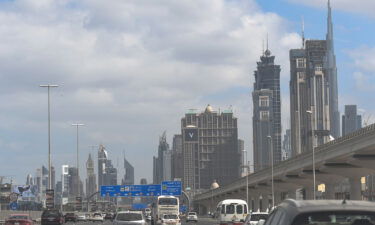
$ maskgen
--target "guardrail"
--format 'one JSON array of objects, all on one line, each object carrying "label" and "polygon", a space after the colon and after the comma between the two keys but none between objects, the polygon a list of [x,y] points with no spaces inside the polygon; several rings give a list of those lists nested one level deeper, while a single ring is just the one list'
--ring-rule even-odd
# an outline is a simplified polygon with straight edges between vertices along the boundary
[{"label": "guardrail", "polygon": [[[371,135],[375,134],[375,124],[370,125],[353,132],[349,134],[326,143],[315,148],[315,157],[319,154],[325,153],[333,149],[339,145],[344,144],[351,141]],[[223,186],[216,189],[207,191],[202,193],[195,196],[194,200],[201,200],[210,198],[213,196],[222,194],[233,191],[238,190],[238,188],[246,184],[246,176],[233,182],[229,185]],[[302,162],[312,157],[312,152],[306,152],[274,165],[275,176],[281,175],[285,170],[290,168],[293,166],[298,165]],[[271,168],[269,167],[252,174],[248,174],[249,185],[262,181],[264,181],[264,177],[271,173]]]}]

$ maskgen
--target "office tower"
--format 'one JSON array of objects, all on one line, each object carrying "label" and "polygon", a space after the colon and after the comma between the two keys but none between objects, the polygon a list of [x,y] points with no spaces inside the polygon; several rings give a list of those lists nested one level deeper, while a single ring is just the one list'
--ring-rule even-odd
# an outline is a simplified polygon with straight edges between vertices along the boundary
[{"label": "office tower", "polygon": [[125,172],[124,177],[122,181],[122,185],[134,185],[134,168],[124,156],[124,166]]},{"label": "office tower", "polygon": [[291,130],[289,129],[287,129],[285,134],[284,136],[282,150],[282,160],[286,160],[290,158],[291,156]]},{"label": "office tower", "polygon": [[105,185],[104,182],[104,177],[106,173],[106,163],[108,158],[108,154],[103,145],[101,145],[99,146],[98,155],[98,180],[99,188],[101,187],[99,186]]},{"label": "office tower", "polygon": [[361,115],[358,115],[357,112],[357,106],[355,105],[345,105],[345,113],[342,117],[342,134],[343,136],[355,131],[361,128],[362,126],[362,119]]},{"label": "office tower", "polygon": [[257,69],[254,73],[255,76],[254,89],[252,94],[253,98],[253,138],[254,170],[257,171],[265,168],[271,166],[271,152],[273,152],[273,160],[275,164],[281,161],[281,130],[280,85],[280,66],[274,64],[275,56],[272,56],[270,51],[268,48],[260,58],[260,62],[257,62]]},{"label": "office tower", "polygon": [[172,151],[170,150],[168,150],[163,152],[163,179],[164,181],[168,181],[171,180],[172,176]]},{"label": "office tower", "polygon": [[182,144],[182,136],[183,135],[177,134],[173,136],[172,153],[172,171],[171,176],[172,180],[179,179],[177,180],[182,180],[183,176],[183,163]]},{"label": "office tower", "polygon": [[327,142],[333,137],[338,137],[340,132],[340,128],[338,106],[337,73],[333,44],[333,29],[330,4],[328,3],[327,33],[326,40],[307,40],[301,49],[294,49],[290,50],[290,60],[291,78],[290,82],[291,132],[292,155],[294,156],[307,151],[311,151],[313,147],[318,146]]},{"label": "office tower", "polygon": [[153,183],[155,184],[159,184],[164,180],[163,173],[163,167],[164,163],[163,160],[164,152],[169,150],[169,145],[166,140],[166,132],[164,131],[161,137],[159,137],[158,155],[156,158],[154,155],[153,160]]},{"label": "office tower", "polygon": [[[70,167],[68,168],[68,172],[69,178],[68,176],[69,183],[68,188],[69,192],[69,196],[74,197],[78,196],[78,194],[81,193],[81,195],[84,195],[83,188],[83,184],[81,180],[80,180],[78,176],[78,172],[77,167]],[[79,189],[79,192],[78,191]]]},{"label": "office tower", "polygon": [[143,185],[147,185],[147,179],[145,178],[143,178],[140,180],[140,184]]},{"label": "office tower", "polygon": [[48,176],[49,172],[48,174],[48,169],[44,166],[42,166],[42,171],[41,169],[42,173],[42,193],[45,193],[45,190],[48,189],[48,180],[49,182]]},{"label": "office tower", "polygon": [[104,179],[105,185],[118,185],[117,180],[117,168],[114,167],[112,163],[112,160],[107,160],[105,166],[105,170]]},{"label": "office tower", "polygon": [[241,177],[246,175],[249,170],[250,172],[250,168],[247,169],[248,164],[247,159],[247,153],[244,148],[244,141],[242,139],[238,139],[238,152],[239,152],[241,156],[240,161],[241,159]]},{"label": "office tower", "polygon": [[62,193],[63,197],[68,197],[69,195],[69,166],[67,165],[62,165],[61,181],[62,183]]},{"label": "office tower", "polygon": [[201,189],[209,189],[213,180],[217,180],[220,184],[225,185],[240,177],[241,154],[238,151],[238,142],[237,119],[234,117],[231,109],[225,110],[221,112],[214,111],[212,107],[208,105],[204,112],[199,113],[193,110],[189,110],[181,120],[181,126],[183,153],[183,184],[185,189],[189,188],[194,191]]},{"label": "office tower", "polygon": [[327,46],[327,50],[325,62],[324,67],[327,74],[329,87],[329,117],[333,119],[330,120],[330,134],[335,138],[340,137],[340,114],[338,108],[338,89],[337,76],[336,57],[334,52],[333,31],[332,12],[330,4],[330,0],[328,0],[327,30],[326,38]]},{"label": "office tower", "polygon": [[90,153],[87,161],[86,164],[87,177],[86,180],[86,194],[87,196],[91,196],[93,194],[97,191],[96,176],[95,172],[94,171],[94,162],[92,159],[91,155]]},{"label": "office tower", "polygon": [[33,178],[31,174],[28,174],[26,180],[26,185],[34,185],[34,183]]}]

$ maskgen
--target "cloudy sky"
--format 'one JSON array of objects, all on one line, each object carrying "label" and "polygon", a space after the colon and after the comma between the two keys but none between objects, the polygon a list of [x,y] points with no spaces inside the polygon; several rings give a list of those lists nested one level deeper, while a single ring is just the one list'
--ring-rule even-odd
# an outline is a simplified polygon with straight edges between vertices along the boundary
[{"label": "cloudy sky", "polygon": [[[159,137],[165,129],[170,145],[174,134],[180,133],[180,120],[188,109],[203,110],[208,103],[216,109],[225,109],[232,106],[239,123],[239,137],[245,140],[245,148],[252,156],[252,104],[251,95],[254,71],[262,49],[262,42],[268,34],[270,48],[282,70],[281,77],[283,130],[289,127],[289,96],[288,91],[289,73],[288,50],[301,47],[301,17],[305,19],[306,39],[324,39],[326,30],[326,0],[320,0],[156,0],[80,0],[0,0],[0,175],[10,176],[19,184],[23,184],[28,173],[35,175],[35,169],[47,164],[47,90],[38,86],[42,84],[56,84],[60,86],[51,90],[51,115],[52,159],[59,177],[62,164],[75,165],[76,131],[70,124],[77,122],[86,124],[80,130],[80,140],[81,176],[86,176],[83,166],[90,152],[95,155],[99,144],[105,145],[114,164],[122,168],[124,151],[128,160],[135,166],[137,183],[143,177],[152,182],[152,156],[156,154]],[[374,89],[375,79],[375,18],[374,14],[375,4],[374,0],[332,0],[334,25],[334,32],[338,69],[340,112],[345,104],[357,104],[368,123],[375,121]],[[125,172],[120,168],[120,176]]]}]

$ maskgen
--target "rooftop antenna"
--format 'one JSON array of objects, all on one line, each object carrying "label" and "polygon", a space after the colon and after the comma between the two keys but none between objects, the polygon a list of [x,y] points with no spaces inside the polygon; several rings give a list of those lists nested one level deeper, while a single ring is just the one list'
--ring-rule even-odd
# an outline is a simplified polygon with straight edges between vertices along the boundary
[{"label": "rooftop antenna", "polygon": [[269,50],[268,35],[268,32],[267,35],[267,39],[266,46],[266,50]]},{"label": "rooftop antenna", "polygon": [[302,47],[304,50],[305,46],[305,35],[304,32],[305,34],[304,30],[305,30],[304,18],[302,15]]},{"label": "rooftop antenna", "polygon": [[264,56],[265,49],[264,48],[264,39],[262,39],[262,55]]}]

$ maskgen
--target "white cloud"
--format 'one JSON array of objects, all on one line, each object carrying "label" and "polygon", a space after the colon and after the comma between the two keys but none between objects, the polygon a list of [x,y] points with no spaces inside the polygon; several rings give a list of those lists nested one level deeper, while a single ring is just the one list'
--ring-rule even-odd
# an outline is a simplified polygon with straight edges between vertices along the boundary
[{"label": "white cloud", "polygon": [[[284,84],[288,77],[288,49],[299,46],[299,36],[289,31],[287,21],[275,14],[262,12],[253,1],[244,1],[205,0],[192,2],[188,0],[173,1],[119,0],[108,2],[98,0],[74,1],[59,1],[45,0],[38,2],[27,0],[18,0],[4,4],[0,11],[0,76],[1,80],[0,99],[4,100],[0,108],[0,131],[13,127],[15,137],[9,137],[9,144],[16,138],[21,142],[31,143],[29,147],[43,153],[46,147],[46,90],[38,87],[41,83],[55,83],[61,86],[51,90],[53,143],[57,164],[66,163],[67,157],[61,157],[66,150],[75,148],[74,129],[69,127],[70,121],[81,121],[87,125],[81,129],[82,157],[87,157],[87,146],[102,143],[106,144],[111,154],[119,157],[123,149],[127,149],[127,155],[135,159],[137,177],[150,177],[152,173],[152,155],[156,154],[158,137],[163,130],[167,130],[169,139],[176,133],[180,132],[180,120],[188,108],[204,109],[206,103],[205,96],[214,96],[231,89],[245,89],[245,91],[227,98],[214,97],[215,108],[232,105],[236,108],[240,126],[239,136],[245,140],[247,150],[251,148],[251,98],[250,93],[253,80],[253,71],[261,53],[262,43],[268,32],[271,51],[276,55],[276,62],[282,66]],[[20,138],[16,136],[19,130],[27,134]],[[25,121],[34,121],[25,126],[20,125]],[[42,162],[34,159],[37,167]],[[35,169],[24,168],[23,172]],[[140,154],[148,157],[135,157]]]}]

